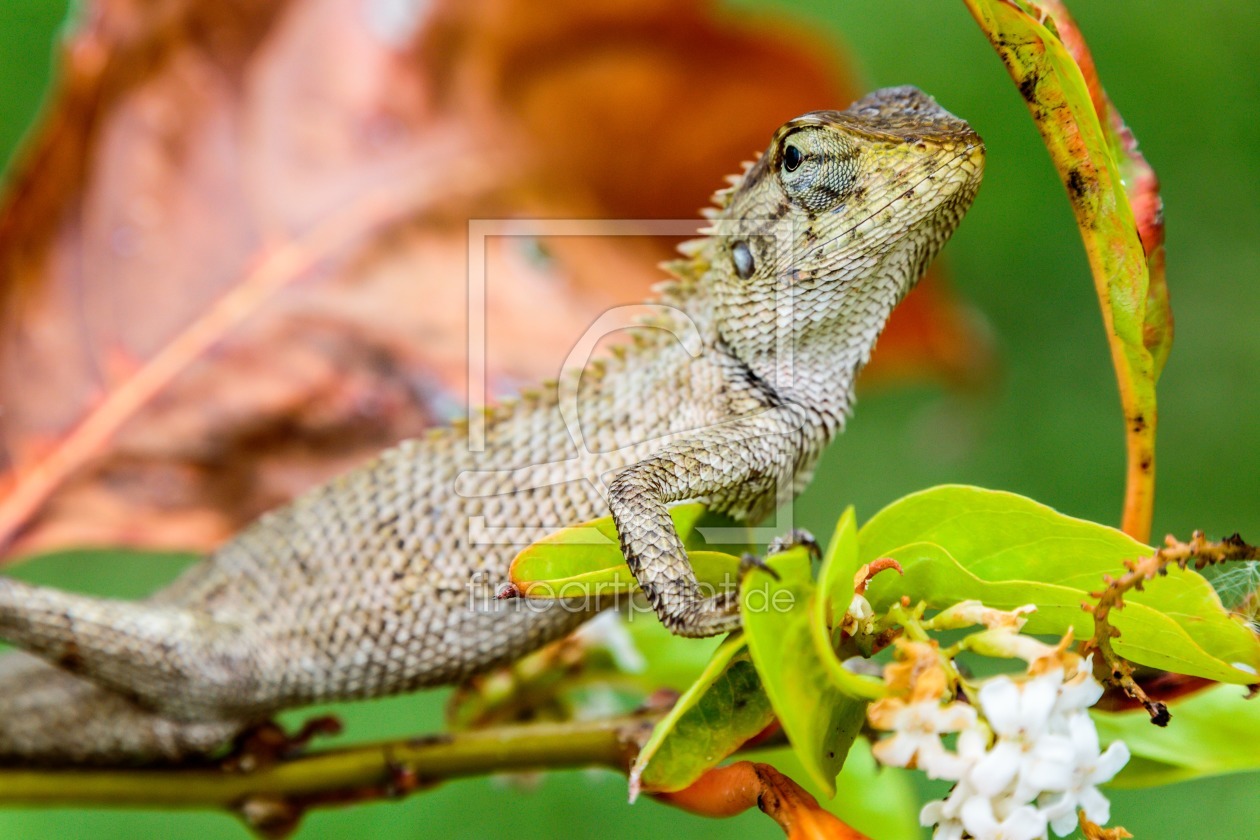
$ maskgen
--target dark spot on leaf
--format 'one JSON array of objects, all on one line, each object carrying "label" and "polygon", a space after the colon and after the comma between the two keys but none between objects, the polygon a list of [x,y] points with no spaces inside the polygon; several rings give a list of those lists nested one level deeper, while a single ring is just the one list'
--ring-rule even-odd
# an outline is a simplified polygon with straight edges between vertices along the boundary
[{"label": "dark spot on leaf", "polygon": [[1088,183],[1077,168],[1073,168],[1068,174],[1066,185],[1073,201],[1078,201],[1088,192]]},{"label": "dark spot on leaf", "polygon": [[1019,90],[1022,97],[1029,103],[1033,102],[1036,98],[1036,90],[1039,80],[1038,74],[1034,73],[1030,73],[1023,78],[1019,84]]},{"label": "dark spot on leaf", "polygon": [[1132,432],[1135,434],[1140,434],[1145,430],[1146,426],[1145,418],[1143,414],[1137,414],[1132,418],[1131,425]]}]

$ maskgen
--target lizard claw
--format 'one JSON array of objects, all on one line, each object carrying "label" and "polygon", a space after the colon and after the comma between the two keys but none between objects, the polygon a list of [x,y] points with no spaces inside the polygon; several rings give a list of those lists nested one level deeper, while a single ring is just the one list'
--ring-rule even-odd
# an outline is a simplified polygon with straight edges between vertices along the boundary
[{"label": "lizard claw", "polygon": [[332,716],[318,716],[306,720],[297,732],[290,734],[278,723],[268,720],[251,727],[237,736],[231,751],[223,760],[222,767],[237,772],[248,772],[273,765],[284,759],[297,755],[316,737],[342,734],[343,728],[339,718]]},{"label": "lizard claw", "polygon": [[763,557],[750,553],[744,553],[741,557],[739,569],[739,574],[741,579],[754,570],[759,570],[768,573],[773,579],[777,581],[781,580],[779,573],[768,565]]},{"label": "lizard claw", "polygon": [[775,538],[767,547],[767,556],[772,556],[799,546],[807,549],[812,559],[819,560],[822,556],[821,548],[813,535],[805,529],[797,528],[791,530],[787,535]]},{"label": "lizard claw", "polygon": [[766,558],[779,554],[798,546],[805,547],[814,560],[822,559],[821,548],[811,533],[803,529],[793,529],[787,535],[775,538],[769,544],[764,558],[747,552],[741,556],[740,571],[741,579],[753,570],[765,571],[777,581],[781,580],[780,575],[766,563]]}]

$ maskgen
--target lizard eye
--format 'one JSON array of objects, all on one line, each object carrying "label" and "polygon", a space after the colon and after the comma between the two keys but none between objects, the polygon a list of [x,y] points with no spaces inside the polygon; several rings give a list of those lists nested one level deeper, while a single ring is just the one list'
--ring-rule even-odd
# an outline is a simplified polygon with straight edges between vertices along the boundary
[{"label": "lizard eye", "polygon": [[754,271],[755,267],[754,258],[750,248],[746,242],[742,241],[738,241],[732,245],[732,256],[735,268],[738,275],[741,279],[746,280],[750,278]]},{"label": "lizard eye", "polygon": [[794,131],[781,141],[778,177],[788,198],[798,205],[814,212],[819,212],[839,206],[856,181],[856,149],[853,142],[839,132],[815,126],[807,126]]},{"label": "lizard eye", "polygon": [[800,165],[803,159],[803,155],[798,147],[789,144],[784,148],[783,157],[783,164],[786,171],[791,172],[795,171]]}]

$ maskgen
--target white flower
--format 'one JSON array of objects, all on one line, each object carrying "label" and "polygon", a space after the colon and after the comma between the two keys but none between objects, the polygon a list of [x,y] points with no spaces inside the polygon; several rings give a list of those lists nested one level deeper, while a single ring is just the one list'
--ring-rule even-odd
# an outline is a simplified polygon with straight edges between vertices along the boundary
[{"label": "white flower", "polygon": [[1048,725],[1063,678],[1063,671],[1055,670],[1018,684],[1009,677],[1001,676],[990,679],[981,687],[978,697],[981,708],[993,731],[1001,738],[1023,741],[1034,741]]},{"label": "white flower", "polygon": [[913,762],[931,778],[960,778],[962,767],[957,767],[959,775],[951,775],[958,763],[947,753],[941,742],[941,734],[975,728],[978,716],[972,707],[957,702],[943,705],[935,697],[923,700],[906,703],[896,699],[873,705],[869,713],[873,725],[893,731],[893,735],[875,744],[872,749],[878,761],[890,766],[907,767]]},{"label": "white flower", "polygon": [[[875,702],[867,712],[872,725],[895,734],[874,746],[875,757],[885,764],[916,766],[932,777],[957,781],[947,798],[927,803],[920,812],[920,824],[934,827],[933,840],[1044,840],[1050,830],[1062,837],[1076,829],[1078,810],[1096,824],[1108,822],[1110,805],[1097,786],[1111,780],[1129,759],[1129,749],[1120,741],[1100,753],[1097,731],[1087,711],[1102,695],[1102,688],[1092,675],[1091,663],[1066,650],[1067,638],[1056,648],[1028,639],[1043,650],[1029,657],[1031,674],[1017,680],[1003,675],[982,683],[976,694],[976,709],[959,702],[940,704],[950,693],[943,669],[935,661],[936,647],[905,645],[897,664],[886,669],[888,684],[912,698],[890,697]],[[958,732],[954,751],[944,748],[942,733]],[[997,638],[998,630],[985,630],[968,638],[986,635],[985,645]],[[1005,651],[1012,634],[1003,630]],[[971,618],[960,609],[954,619]]]},{"label": "white flower", "polygon": [[1073,677],[1065,681],[1060,689],[1054,712],[1057,715],[1067,716],[1091,708],[1103,695],[1103,687],[1092,675],[1092,655],[1082,661]]},{"label": "white flower", "polygon": [[970,775],[975,764],[985,756],[987,749],[987,737],[982,727],[974,725],[959,732],[954,753],[944,749],[930,761],[930,766],[924,767],[921,760],[920,765],[931,778],[955,780],[964,780]]},{"label": "white flower", "polygon": [[1073,763],[1069,780],[1061,788],[1048,788],[1037,800],[1056,835],[1065,836],[1073,831],[1077,824],[1077,810],[1084,810],[1087,818],[1098,824],[1105,824],[1110,818],[1110,803],[1098,789],[1097,785],[1110,781],[1129,760],[1131,752],[1123,741],[1113,742],[1105,752],[1100,752],[1097,731],[1093,720],[1082,712],[1068,720],[1069,737],[1073,752]]},{"label": "white flower", "polygon": [[920,812],[920,825],[925,826],[935,826],[932,836],[933,840],[962,840],[965,829],[963,824],[960,820],[945,816],[942,811],[944,800],[935,800],[927,803]]},{"label": "white flower", "polygon": [[1043,792],[1066,789],[1072,781],[1074,751],[1070,740],[1065,736],[1046,733],[1026,747],[1018,774],[1018,778],[1013,796],[1021,801],[1031,801]]},{"label": "white flower", "polygon": [[978,840],[1037,840],[1046,836],[1047,819],[1032,805],[1022,804],[1013,807],[1000,819],[996,813],[994,799],[977,795],[966,800],[962,807],[961,819],[966,831]]},{"label": "white flower", "polygon": [[924,826],[938,826],[933,834],[933,840],[942,840],[942,838],[961,838],[965,830],[961,820],[961,810],[966,801],[977,794],[964,776],[954,787],[946,799],[929,801],[922,809],[920,815],[920,824]]},{"label": "white flower", "polygon": [[985,716],[998,739],[989,752],[975,763],[970,774],[971,781],[980,793],[992,797],[1005,793],[1014,784],[1013,794],[1021,801],[1029,801],[1046,789],[1061,789],[1069,783],[1072,760],[1072,747],[1065,737],[1049,733],[1051,718],[1062,681],[1060,669],[1018,684],[1007,676],[993,678],[980,688],[979,701]]},{"label": "white flower", "polygon": [[855,594],[845,614],[841,628],[844,633],[850,636],[855,636],[861,633],[870,633],[872,629],[872,622],[875,614],[869,602],[862,594]]}]

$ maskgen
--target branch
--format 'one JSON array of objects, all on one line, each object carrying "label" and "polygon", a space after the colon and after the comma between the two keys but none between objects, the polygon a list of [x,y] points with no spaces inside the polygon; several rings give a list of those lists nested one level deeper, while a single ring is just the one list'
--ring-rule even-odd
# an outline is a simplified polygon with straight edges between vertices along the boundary
[{"label": "branch", "polygon": [[1110,610],[1124,608],[1124,593],[1134,590],[1141,591],[1145,582],[1163,574],[1168,567],[1175,564],[1183,569],[1193,560],[1196,569],[1232,561],[1260,560],[1260,548],[1246,544],[1237,533],[1218,542],[1208,541],[1202,531],[1195,531],[1189,542],[1182,542],[1168,535],[1165,546],[1150,556],[1126,562],[1127,572],[1118,578],[1105,577],[1107,588],[1089,594],[1098,601],[1096,605],[1082,604],[1083,608],[1094,614],[1095,634],[1086,646],[1098,651],[1107,673],[1104,681],[1119,685],[1127,695],[1143,705],[1156,726],[1166,726],[1171,718],[1165,703],[1151,698],[1134,678],[1132,665],[1115,653],[1110,642],[1121,634],[1109,621]]},{"label": "branch", "polygon": [[234,811],[251,828],[266,837],[283,837],[295,829],[306,810],[315,807],[399,797],[446,780],[500,772],[602,766],[624,771],[660,712],[601,720],[538,724],[393,740],[311,753],[246,772],[233,772],[218,766],[164,769],[0,769],[0,805],[81,806],[137,806],[185,809],[218,808]]}]

